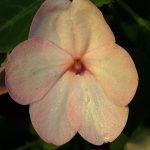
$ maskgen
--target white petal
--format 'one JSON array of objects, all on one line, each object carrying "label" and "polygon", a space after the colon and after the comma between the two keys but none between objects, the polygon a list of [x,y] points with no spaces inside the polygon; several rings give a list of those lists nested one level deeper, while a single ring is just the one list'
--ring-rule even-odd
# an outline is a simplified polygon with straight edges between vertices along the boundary
[{"label": "white petal", "polygon": [[128,114],[128,108],[124,107],[119,107],[115,105],[108,100],[104,94],[104,93],[97,82],[94,78],[93,76],[86,72],[85,75],[81,76],[77,76],[73,86],[72,92],[69,98],[68,107],[68,115],[69,119],[72,124],[72,125],[79,133],[83,138],[91,143],[98,145],[100,145],[106,142],[108,142],[112,141],[119,136],[119,135],[123,129],[126,123]]},{"label": "white petal", "polygon": [[73,0],[72,4],[69,0],[62,0],[63,4],[59,5],[55,5],[58,1],[51,0],[53,1],[48,0],[44,2],[44,3],[39,10],[36,15],[33,21],[30,32],[30,37],[37,36],[43,37],[48,39],[63,48],[75,57],[79,57],[83,54],[88,50],[94,49],[103,45],[111,44],[115,42],[114,36],[109,27],[104,19],[103,15],[101,14],[100,10],[98,10],[94,4],[93,4],[88,0]]},{"label": "white petal", "polygon": [[6,66],[5,71],[6,69],[6,83],[9,93],[15,101],[21,104],[28,104],[41,99],[50,89],[57,81],[62,75],[69,66],[72,61],[72,58],[64,51],[48,41],[40,38],[33,38],[22,43],[15,48],[9,57]]},{"label": "white petal", "polygon": [[123,106],[128,105],[128,104],[132,99],[136,91],[138,83],[138,77],[136,69],[134,64],[131,58],[127,52],[122,48],[117,45],[115,43],[113,47],[108,45],[107,47],[102,47],[94,51],[92,51],[86,54],[83,59],[84,59],[84,64],[95,77],[99,82],[109,100],[110,100],[116,104],[119,105]]},{"label": "white petal", "polygon": [[67,72],[56,84],[46,96],[40,101],[30,105],[30,112],[31,120],[35,129],[42,139],[49,143],[52,143],[57,145],[61,145],[69,141],[76,133],[77,132],[73,129],[68,120],[66,111],[68,96],[70,88],[70,86],[69,86],[71,83],[73,78],[72,76],[73,74],[69,72]]}]

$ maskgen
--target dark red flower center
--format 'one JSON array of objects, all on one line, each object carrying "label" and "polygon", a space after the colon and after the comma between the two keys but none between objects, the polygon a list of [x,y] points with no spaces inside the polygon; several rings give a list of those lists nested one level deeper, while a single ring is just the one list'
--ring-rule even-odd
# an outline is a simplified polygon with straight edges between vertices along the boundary
[{"label": "dark red flower center", "polygon": [[71,71],[75,73],[76,75],[80,75],[84,73],[85,69],[85,67],[83,63],[82,63],[80,59],[75,59],[74,62],[71,67]]}]

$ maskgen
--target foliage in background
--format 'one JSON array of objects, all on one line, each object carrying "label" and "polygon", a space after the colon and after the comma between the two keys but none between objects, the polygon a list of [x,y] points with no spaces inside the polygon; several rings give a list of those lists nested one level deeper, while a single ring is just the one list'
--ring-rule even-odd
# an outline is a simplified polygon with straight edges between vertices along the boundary
[{"label": "foliage in background", "polygon": [[150,129],[148,128],[142,127],[144,126],[139,126],[133,133],[128,143],[126,144],[125,149],[126,150],[150,150]]},{"label": "foliage in background", "polygon": [[[28,113],[28,106],[23,106],[19,105],[12,101],[8,94],[4,95],[0,97],[0,150],[70,150],[116,150],[131,150],[131,146],[136,146],[140,147],[140,145],[149,146],[150,132],[150,100],[149,90],[150,76],[150,41],[150,10],[149,12],[150,1],[148,0],[102,0],[90,0],[101,9],[108,23],[112,29],[116,37],[116,41],[125,48],[126,48],[133,58],[137,67],[138,72],[140,77],[140,84],[136,95],[134,99],[130,105],[130,113],[128,122],[124,131],[115,141],[110,144],[105,144],[102,146],[95,146],[85,141],[78,135],[74,138],[68,143],[62,146],[58,147],[53,145],[47,144],[41,140],[31,126],[30,119]],[[33,17],[40,6],[44,0],[0,0],[0,64],[5,60],[7,53],[11,52],[14,47],[19,43],[27,39],[29,30]],[[143,142],[139,142],[139,140],[143,140]]]},{"label": "foliage in background", "polygon": [[110,4],[114,1],[112,0],[90,0],[98,7],[100,7],[104,5],[105,4]]},{"label": "foliage in background", "polygon": [[11,0],[13,1],[7,0],[1,0],[0,3],[0,36],[1,34],[0,43],[0,52],[8,52],[12,50],[17,44],[26,39],[27,39],[28,34],[30,25],[33,17],[39,7],[44,0],[20,0],[22,1],[16,0]]}]

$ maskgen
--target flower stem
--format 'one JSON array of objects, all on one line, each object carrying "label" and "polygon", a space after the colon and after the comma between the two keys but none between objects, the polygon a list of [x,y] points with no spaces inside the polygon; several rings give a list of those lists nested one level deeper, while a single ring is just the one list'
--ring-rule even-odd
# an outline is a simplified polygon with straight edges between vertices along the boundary
[{"label": "flower stem", "polygon": [[141,26],[145,28],[149,31],[150,31],[150,21],[147,20],[138,15],[137,13],[132,10],[132,8],[131,8],[122,0],[116,0],[116,1],[125,11],[129,13],[136,22],[137,23]]}]

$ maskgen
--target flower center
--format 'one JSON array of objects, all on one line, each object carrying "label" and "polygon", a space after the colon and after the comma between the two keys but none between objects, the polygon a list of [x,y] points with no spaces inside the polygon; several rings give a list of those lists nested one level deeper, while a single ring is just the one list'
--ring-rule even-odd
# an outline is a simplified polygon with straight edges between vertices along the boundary
[{"label": "flower center", "polygon": [[76,75],[80,75],[84,73],[85,69],[85,67],[83,63],[82,63],[80,59],[75,59],[74,62],[71,67],[71,71],[75,73]]}]

